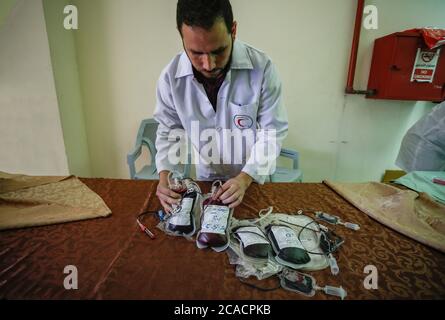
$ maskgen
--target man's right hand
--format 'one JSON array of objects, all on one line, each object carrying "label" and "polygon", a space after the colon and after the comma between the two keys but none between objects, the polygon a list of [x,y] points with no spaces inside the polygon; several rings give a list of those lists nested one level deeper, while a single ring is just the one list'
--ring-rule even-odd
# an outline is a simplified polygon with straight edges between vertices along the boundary
[{"label": "man's right hand", "polygon": [[162,206],[163,206],[164,210],[166,213],[170,213],[172,209],[172,204],[178,204],[180,203],[181,195],[171,190],[168,185],[168,176],[169,172],[167,171],[161,171],[160,174],[160,179],[157,188],[156,194],[159,199]]}]

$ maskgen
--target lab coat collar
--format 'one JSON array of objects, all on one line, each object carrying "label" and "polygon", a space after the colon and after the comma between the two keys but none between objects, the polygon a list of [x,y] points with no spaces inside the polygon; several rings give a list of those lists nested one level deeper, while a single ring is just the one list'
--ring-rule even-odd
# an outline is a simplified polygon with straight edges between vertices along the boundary
[{"label": "lab coat collar", "polygon": [[[232,60],[231,64],[230,69],[253,69],[253,66],[245,44],[235,39],[234,46],[232,56]],[[175,78],[185,77],[186,76],[193,75],[192,65],[187,55],[184,50],[180,57],[175,76]]]}]

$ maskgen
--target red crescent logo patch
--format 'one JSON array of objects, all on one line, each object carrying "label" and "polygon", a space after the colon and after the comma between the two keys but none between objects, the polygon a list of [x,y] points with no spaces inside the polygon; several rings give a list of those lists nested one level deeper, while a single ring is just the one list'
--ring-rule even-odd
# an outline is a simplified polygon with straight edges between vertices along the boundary
[{"label": "red crescent logo patch", "polygon": [[246,129],[251,128],[253,124],[253,120],[250,116],[246,115],[235,115],[233,120],[236,127],[240,129]]}]

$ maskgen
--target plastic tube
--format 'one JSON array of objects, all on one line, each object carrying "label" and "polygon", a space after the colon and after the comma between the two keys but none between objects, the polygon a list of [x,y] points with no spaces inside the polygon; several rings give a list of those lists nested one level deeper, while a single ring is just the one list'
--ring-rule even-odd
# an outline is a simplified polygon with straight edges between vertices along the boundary
[{"label": "plastic tube", "polygon": [[360,226],[359,225],[354,223],[347,222],[345,223],[344,224],[345,227],[356,231],[360,229]]},{"label": "plastic tube", "polygon": [[347,292],[340,286],[341,287],[335,287],[326,285],[324,288],[321,288],[326,294],[340,297],[343,301],[346,296],[347,296]]},{"label": "plastic tube", "polygon": [[337,275],[339,272],[340,271],[336,260],[334,256],[331,254],[329,254],[329,261],[331,272],[333,275]]}]

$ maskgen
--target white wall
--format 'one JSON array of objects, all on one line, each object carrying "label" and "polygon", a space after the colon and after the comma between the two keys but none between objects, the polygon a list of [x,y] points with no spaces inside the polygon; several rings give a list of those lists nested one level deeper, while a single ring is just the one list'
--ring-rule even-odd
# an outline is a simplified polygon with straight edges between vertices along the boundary
[{"label": "white wall", "polygon": [[[356,0],[327,1],[323,0],[232,0],[235,17],[239,25],[239,38],[267,52],[275,62],[284,84],[284,96],[289,115],[290,131],[284,146],[300,150],[305,181],[320,181],[324,178],[352,181],[379,180],[386,169],[392,169],[402,136],[409,126],[432,107],[431,103],[367,100],[362,96],[345,96],[344,92],[356,7]],[[93,176],[114,177],[129,177],[125,156],[133,145],[140,120],[152,116],[154,110],[156,81],[162,69],[181,48],[181,43],[175,28],[175,0],[74,0],[79,10],[79,29],[75,36],[92,171]],[[356,88],[366,87],[374,38],[409,28],[427,25],[444,26],[445,0],[368,0],[366,4],[376,4],[379,10],[379,29],[370,31],[363,29],[358,60]]]},{"label": "white wall", "polygon": [[64,175],[68,173],[67,161],[61,127],[54,83],[42,6],[41,0],[17,0],[11,11],[0,26],[0,171],[47,175]]}]

